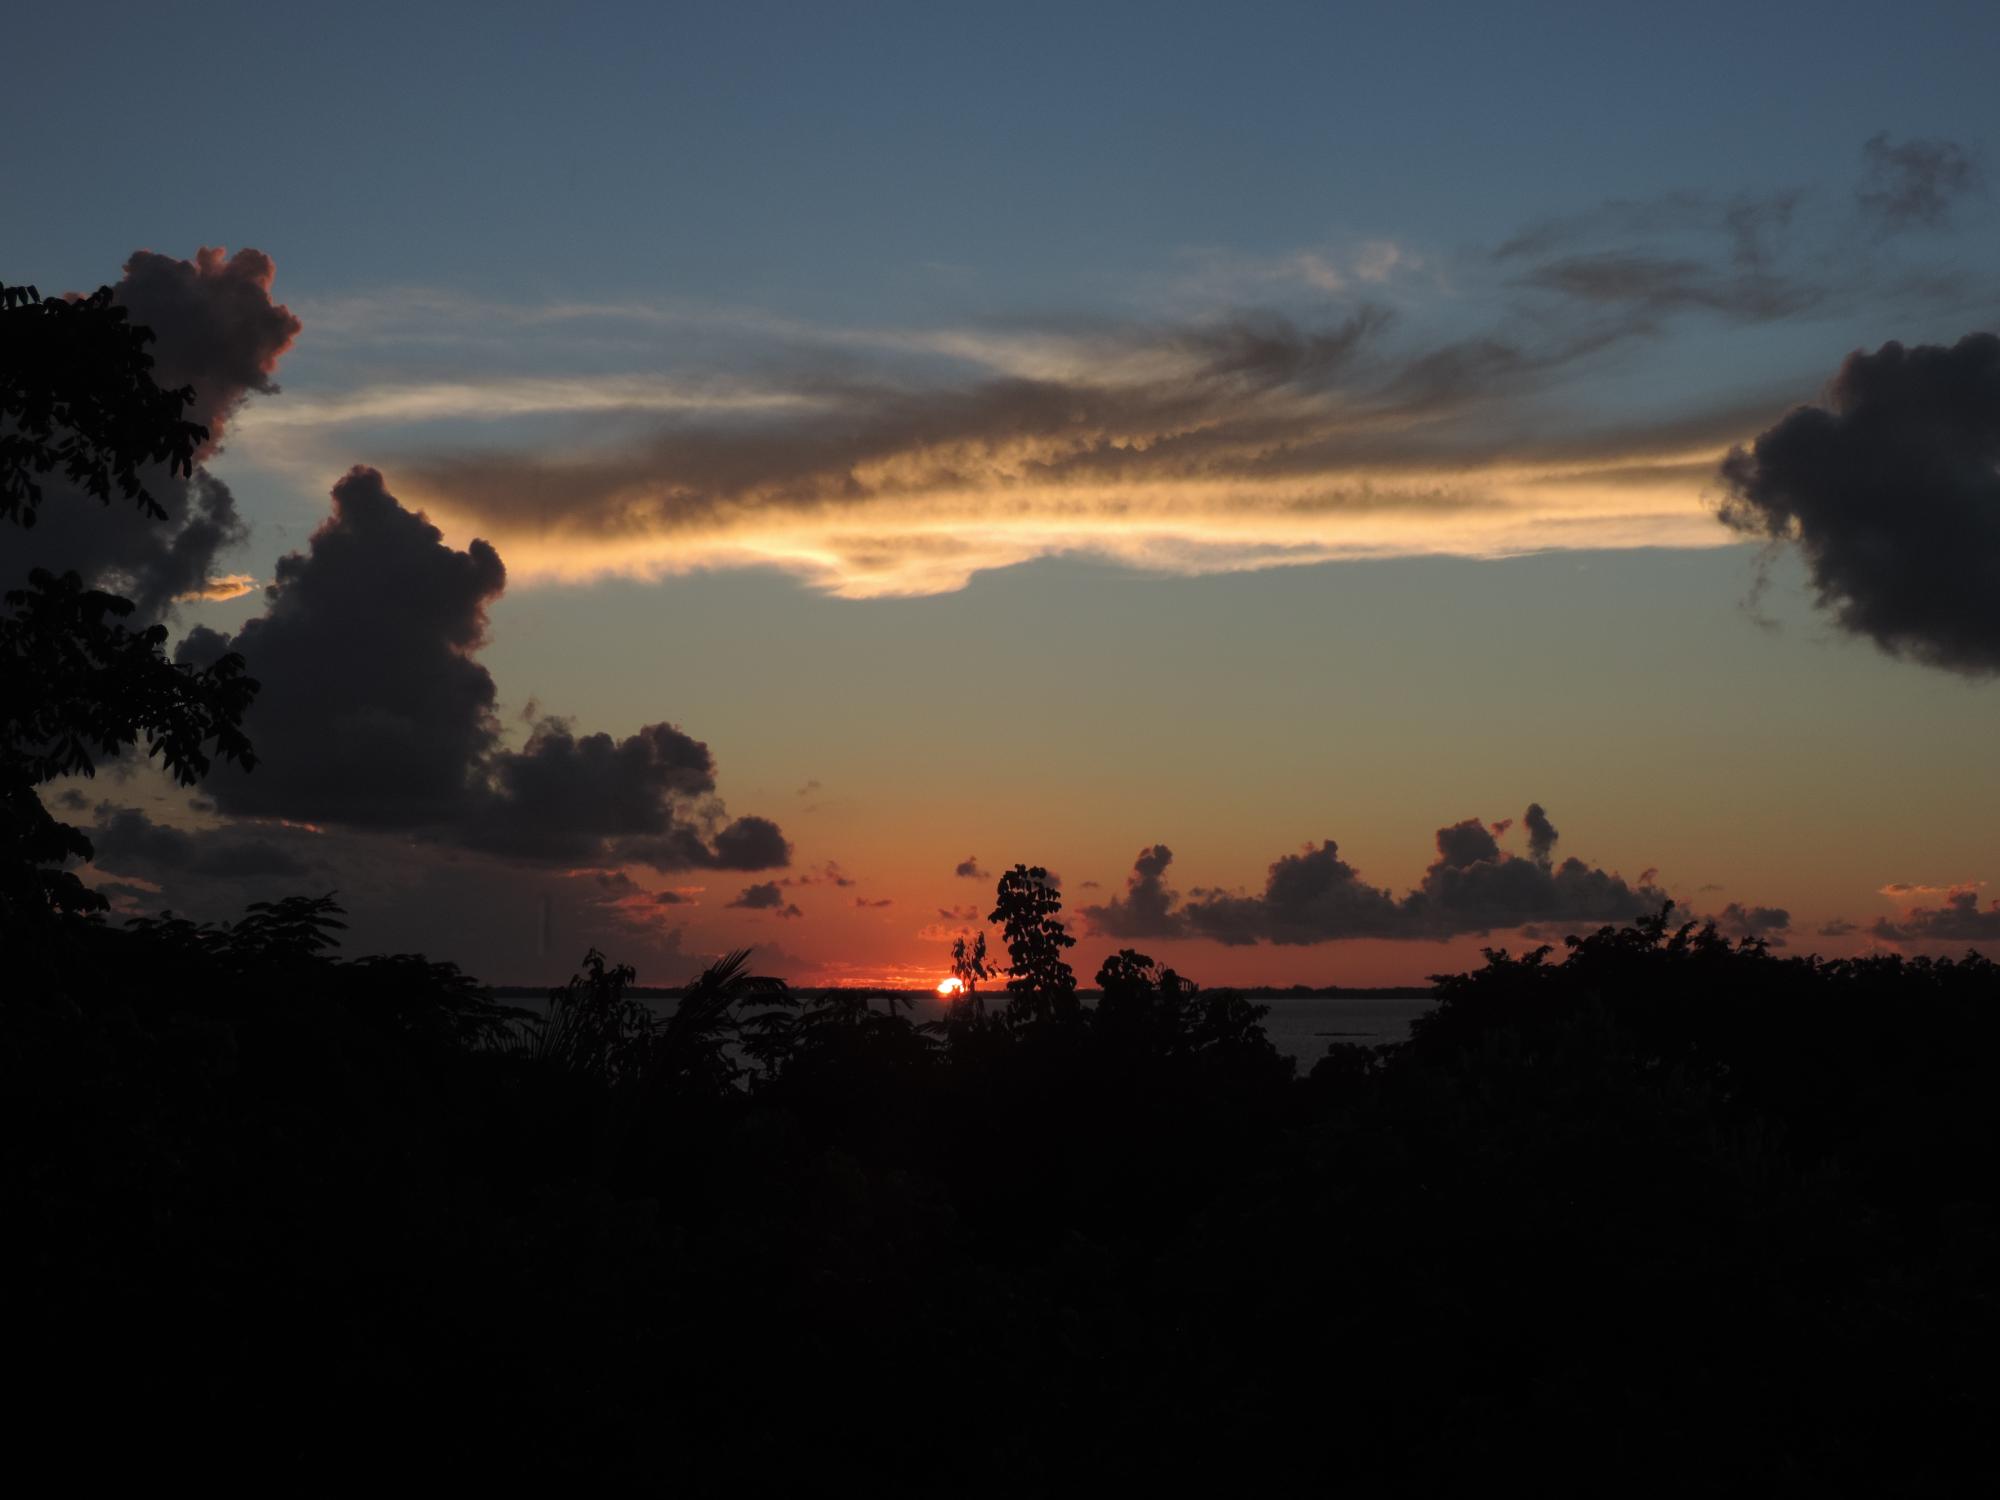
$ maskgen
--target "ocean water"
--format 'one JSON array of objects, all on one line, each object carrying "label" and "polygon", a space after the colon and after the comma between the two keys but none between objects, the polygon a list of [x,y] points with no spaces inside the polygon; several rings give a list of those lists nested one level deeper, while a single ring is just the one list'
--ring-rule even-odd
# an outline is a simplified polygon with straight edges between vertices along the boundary
[{"label": "ocean water", "polygon": [[[1262,999],[1252,1002],[1269,1008],[1262,1025],[1277,1051],[1296,1060],[1301,1077],[1336,1043],[1370,1046],[1406,1041],[1412,1020],[1432,1008],[1436,1001],[1429,998],[1349,994],[1338,996],[1305,996]],[[935,1020],[944,1014],[944,1006],[931,995],[911,995],[913,1020]],[[1000,1006],[1006,1002],[1004,990],[985,992],[989,1005]]]},{"label": "ocean water", "polygon": [[[1297,1061],[1299,1076],[1305,1075],[1335,1043],[1369,1046],[1406,1041],[1412,1020],[1432,1008],[1436,1001],[1429,998],[1349,994],[1340,996],[1309,996],[1260,999],[1252,1002],[1269,1008],[1262,1023],[1275,1049]],[[945,1007],[930,995],[912,995],[912,1018],[923,1022],[943,1015]],[[1005,1005],[1005,992],[997,990],[985,994],[990,1006]]]},{"label": "ocean water", "polygon": [[1422,997],[1345,995],[1272,998],[1255,1002],[1270,1008],[1262,1023],[1276,1050],[1296,1059],[1301,1077],[1337,1043],[1371,1046],[1406,1041],[1412,1021],[1432,1008],[1436,1001]]},{"label": "ocean water", "polygon": [[[1368,995],[1274,997],[1253,1002],[1269,1009],[1262,1023],[1275,1049],[1296,1061],[1298,1075],[1303,1076],[1337,1043],[1370,1046],[1406,1041],[1412,1021],[1435,1005],[1430,998]],[[911,1019],[921,1022],[940,1019],[945,1006],[930,994],[905,995]],[[541,1014],[547,1002],[532,997],[511,997],[505,1002]],[[670,1014],[677,1002],[670,998],[645,997],[645,1003],[661,1016]],[[1004,1005],[1004,990],[987,994],[990,1005]],[[886,1003],[878,996],[871,1002],[878,1010]]]}]

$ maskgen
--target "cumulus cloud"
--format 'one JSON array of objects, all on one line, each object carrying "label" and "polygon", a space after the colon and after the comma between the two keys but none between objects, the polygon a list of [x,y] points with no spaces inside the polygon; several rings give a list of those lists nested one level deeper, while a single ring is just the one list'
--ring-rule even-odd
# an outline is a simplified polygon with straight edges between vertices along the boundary
[{"label": "cumulus cloud", "polygon": [[333,513],[302,552],[280,559],[265,610],[231,639],[198,627],[179,647],[178,659],[199,664],[228,649],[241,652],[264,687],[245,724],[260,752],[255,773],[221,766],[206,787],[224,813],[408,833],[526,860],[566,864],[641,862],[658,869],[764,869],[788,863],[790,849],[777,825],[758,816],[729,820],[715,795],[714,762],[708,747],[670,723],[653,723],[622,739],[601,733],[580,735],[564,720],[543,717],[518,751],[502,745],[493,679],[476,657],[486,641],[488,607],[506,585],[506,567],[483,540],[455,550],[423,515],[404,509],[375,470],[358,467],[333,486]]},{"label": "cumulus cloud", "polygon": [[1774,947],[1783,946],[1791,927],[1791,913],[1785,908],[1762,906],[1748,906],[1732,901],[1711,919],[1719,932],[1728,937],[1761,939]]},{"label": "cumulus cloud", "polygon": [[1870,638],[1884,651],[1973,676],[2000,672],[2000,337],[1976,332],[1949,347],[1891,343],[1847,357],[1822,405],[1797,407],[1747,448],[1734,448],[1722,464],[1722,520],[1739,531],[1796,545],[1818,600],[1843,629]]},{"label": "cumulus cloud", "polygon": [[735,899],[727,903],[727,907],[757,911],[768,911],[782,918],[796,918],[804,916],[801,909],[787,901],[775,880],[747,885]]},{"label": "cumulus cloud", "polygon": [[1666,894],[1644,881],[1635,885],[1575,858],[1554,862],[1556,830],[1538,803],[1522,819],[1530,834],[1530,854],[1525,858],[1502,850],[1491,827],[1475,818],[1438,829],[1435,838],[1436,855],[1417,888],[1400,897],[1367,882],[1328,839],[1272,862],[1262,891],[1252,894],[1197,889],[1181,902],[1163,880],[1173,855],[1163,844],[1140,851],[1123,896],[1083,911],[1095,930],[1113,937],[1200,937],[1231,945],[1306,945],[1349,938],[1433,940],[1542,923],[1594,924],[1629,920],[1660,908]]},{"label": "cumulus cloud", "polygon": [[1900,944],[2000,942],[2000,900],[1981,906],[1977,886],[1963,886],[1948,890],[1941,905],[1933,907],[1912,906],[1897,919],[1880,918],[1870,926],[1870,934],[1880,939]]},{"label": "cumulus cloud", "polygon": [[986,879],[989,873],[979,866],[976,855],[970,855],[956,865],[954,875],[961,878]]},{"label": "cumulus cloud", "polygon": [[186,418],[210,429],[192,476],[179,476],[155,465],[145,472],[146,487],[167,513],[165,521],[149,519],[129,503],[104,504],[51,475],[36,527],[0,529],[0,574],[16,585],[31,566],[77,571],[91,582],[125,594],[151,619],[181,596],[230,597],[233,585],[213,575],[217,557],[247,534],[230,489],[204,467],[220,448],[229,423],[250,393],[275,394],[274,371],[302,326],[287,308],[270,299],[275,266],[263,252],[203,247],[191,262],[143,250],[133,253],[112,291],[134,324],[152,329],[156,379],[165,387],[191,386],[195,396]]},{"label": "cumulus cloud", "polygon": [[1185,928],[1179,913],[1174,909],[1178,898],[1165,884],[1164,873],[1174,856],[1165,844],[1157,844],[1138,853],[1123,896],[1115,897],[1103,904],[1083,908],[1083,913],[1095,931],[1107,936],[1125,938],[1169,937],[1181,935]]}]

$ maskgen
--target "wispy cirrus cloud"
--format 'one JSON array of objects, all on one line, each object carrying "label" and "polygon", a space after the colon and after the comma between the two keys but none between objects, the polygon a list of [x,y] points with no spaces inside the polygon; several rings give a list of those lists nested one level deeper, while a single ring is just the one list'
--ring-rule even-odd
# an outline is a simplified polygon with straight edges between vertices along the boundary
[{"label": "wispy cirrus cloud", "polygon": [[[1962,303],[1972,282],[1948,265],[1916,266],[1869,228],[1868,192],[1912,201],[1900,229],[1937,230],[1972,183],[1950,143],[1868,144],[1860,199],[1805,189],[1667,194],[1544,219],[1492,248],[1446,255],[1387,237],[1256,255],[1186,250],[1152,286],[1153,312],[932,327],[818,324],[758,309],[613,300],[514,307],[406,290],[303,308],[359,361],[353,385],[262,407],[243,432],[278,463],[374,460],[460,544],[481,536],[502,547],[521,582],[660,576],[704,568],[779,567],[843,597],[930,594],[961,588],[976,572],[1069,553],[1165,572],[1202,573],[1386,556],[1502,557],[1549,549],[1728,546],[1710,499],[1719,460],[1810,386],[1767,379],[1672,407],[1645,383],[1646,362],[1674,329],[1699,323],[1728,330],[1832,316],[1867,299],[1928,308]],[[508,355],[589,367],[543,376],[463,374],[386,385],[364,355],[371,341],[462,341],[459,364]],[[1651,399],[1606,400],[1621,379]]]}]

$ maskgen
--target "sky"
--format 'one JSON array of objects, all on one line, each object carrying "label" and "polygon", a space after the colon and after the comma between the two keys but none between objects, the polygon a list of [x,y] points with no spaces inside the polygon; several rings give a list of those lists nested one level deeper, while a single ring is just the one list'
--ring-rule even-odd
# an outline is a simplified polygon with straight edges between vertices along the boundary
[{"label": "sky", "polygon": [[2000,388],[1992,6],[1222,6],[202,7],[67,5],[16,22],[47,40],[0,105],[12,154],[0,278],[51,293],[113,285],[212,434],[165,527],[77,502],[0,546],[9,577],[40,560],[90,571],[166,621],[190,666],[235,649],[265,688],[247,723],[261,762],[188,793],[131,764],[47,793],[99,848],[87,875],[116,909],[226,917],[273,893],[339,891],[353,951],[427,951],[497,983],[558,980],[594,945],[666,984],[733,946],[799,983],[931,983],[1016,861],[1054,872],[1086,982],[1105,953],[1134,945],[1209,983],[1404,983],[1675,903],[1794,952],[1945,952],[1999,941]]}]

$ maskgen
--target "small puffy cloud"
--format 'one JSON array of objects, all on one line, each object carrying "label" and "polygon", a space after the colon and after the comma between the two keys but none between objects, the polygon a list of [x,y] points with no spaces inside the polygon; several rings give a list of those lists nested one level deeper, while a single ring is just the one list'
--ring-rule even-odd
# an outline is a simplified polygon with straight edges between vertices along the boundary
[{"label": "small puffy cloud", "polygon": [[862,897],[856,897],[854,903],[857,908],[870,909],[881,909],[890,907],[894,904],[892,898],[881,898],[873,899]]},{"label": "small puffy cloud", "polygon": [[980,867],[976,855],[968,855],[965,859],[958,863],[954,870],[954,875],[961,878],[986,879],[989,873]]},{"label": "small puffy cloud", "polygon": [[1842,937],[1851,935],[1861,930],[1858,924],[1843,918],[1834,918],[1823,924],[1818,930],[1820,937]]},{"label": "small puffy cloud", "polygon": [[1981,906],[1977,886],[1964,886],[1947,891],[1941,906],[1912,906],[1897,919],[1880,918],[1869,928],[1871,935],[1889,942],[1913,944],[1932,943],[1971,943],[2000,941],[2000,900]]},{"label": "small puffy cloud", "polygon": [[1791,926],[1790,912],[1783,908],[1764,906],[1748,906],[1732,901],[1711,919],[1719,932],[1729,937],[1761,939],[1773,946],[1782,946]]},{"label": "small puffy cloud", "polygon": [[731,908],[769,912],[786,919],[802,917],[803,913],[795,904],[788,903],[777,883],[773,880],[750,885],[744,888],[735,899],[726,904]]},{"label": "small puffy cloud", "polygon": [[1196,889],[1182,902],[1164,883],[1172,854],[1163,844],[1140,850],[1123,896],[1084,911],[1095,930],[1114,937],[1200,937],[1230,945],[1306,945],[1352,938],[1432,940],[1547,923],[1578,925],[1625,921],[1659,909],[1667,897],[1647,881],[1635,885],[1575,858],[1555,863],[1557,832],[1538,803],[1522,819],[1529,831],[1531,854],[1525,858],[1501,850],[1490,825],[1472,818],[1436,830],[1436,856],[1417,888],[1399,897],[1366,881],[1330,839],[1283,856],[1269,867],[1262,891],[1252,894]]}]

